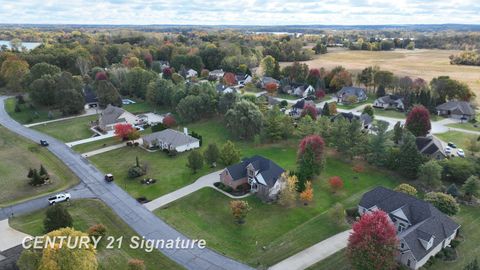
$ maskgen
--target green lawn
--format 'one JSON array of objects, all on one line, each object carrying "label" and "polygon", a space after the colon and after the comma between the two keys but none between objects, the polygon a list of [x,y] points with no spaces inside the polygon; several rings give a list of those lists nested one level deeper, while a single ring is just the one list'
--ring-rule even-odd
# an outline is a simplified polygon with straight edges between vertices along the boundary
[{"label": "green lawn", "polygon": [[73,150],[79,153],[84,153],[99,149],[105,147],[115,145],[121,143],[118,138],[114,137],[109,137],[111,138],[107,138],[87,143],[76,145],[72,147]]},{"label": "green lawn", "polygon": [[281,93],[276,95],[278,96],[277,97],[279,98],[291,100],[296,100],[300,98],[289,94]]},{"label": "green lawn", "polygon": [[[480,131],[480,123],[478,123],[478,122],[474,124],[469,122],[464,122],[466,123],[461,123],[449,124],[446,126],[450,127],[457,128],[474,131]],[[474,126],[475,124],[476,126],[476,127]]]},{"label": "green lawn", "polygon": [[467,141],[471,138],[475,138],[479,137],[478,135],[470,134],[458,131],[447,131],[449,132],[435,134],[435,136],[448,143],[448,142],[452,142],[456,144],[458,148],[462,148],[465,152],[466,150]]},{"label": "green lawn", "polygon": [[[62,114],[57,110],[51,110],[48,108],[36,106],[32,108],[28,103],[20,105],[21,112],[15,112],[15,108],[16,100],[15,98],[10,98],[5,101],[5,108],[7,112],[11,117],[17,121],[22,124],[26,124],[46,121],[54,119],[61,118]],[[51,111],[53,118],[49,118],[49,111]]]},{"label": "green lawn", "polygon": [[[125,223],[109,208],[103,203],[97,200],[90,200],[84,199],[73,201],[68,204],[68,212],[72,215],[74,222],[73,226],[76,230],[85,231],[91,226],[100,223],[106,226],[107,230],[107,236],[112,236],[116,238],[123,236],[124,242],[120,249],[105,249],[106,242],[101,243],[97,255],[99,263],[99,269],[111,270],[109,269],[127,270],[127,261],[132,258],[144,260],[147,269],[181,269],[183,268],[172,261],[156,250],[150,253],[140,249],[132,249],[128,247],[127,240],[137,234]],[[29,214],[15,217],[10,220],[10,225],[16,229],[31,235],[43,235],[43,221],[46,209]]]},{"label": "green lawn", "polygon": [[[461,206],[461,211],[453,218],[462,226],[460,229],[460,234],[463,239],[457,249],[459,257],[455,262],[447,262],[438,260],[428,269],[442,270],[461,269],[476,258],[480,259],[480,247],[478,243],[480,240],[480,232],[478,229],[478,224],[480,224],[480,208],[465,206]],[[341,270],[346,270],[350,269],[345,253],[345,250],[342,250],[316,264],[308,269],[313,270],[328,270],[332,269]]]},{"label": "green lawn", "polygon": [[337,102],[337,107],[343,109],[353,109],[362,105],[370,103],[373,103],[376,98],[374,95],[368,95],[368,96],[367,100],[361,101],[363,102],[359,102],[352,104],[341,104]]},{"label": "green lawn", "polygon": [[[231,199],[212,189],[204,189],[169,205],[164,209],[159,209],[155,211],[157,215],[188,236],[193,237],[205,238],[209,246],[226,255],[260,268],[272,265],[334,234],[347,229],[347,226],[336,226],[327,213],[328,209],[337,202],[341,202],[347,207],[351,207],[357,204],[363,193],[378,185],[393,187],[398,183],[395,177],[383,173],[373,168],[369,168],[361,174],[357,174],[352,171],[352,165],[332,157],[328,157],[326,166],[326,170],[320,179],[314,180],[314,202],[306,206],[299,204],[295,208],[287,209],[276,204],[266,204],[253,196],[246,198],[252,209],[244,225],[238,225],[233,222],[228,204]],[[328,188],[327,179],[335,175],[341,176],[345,183],[344,191],[334,194]],[[270,157],[277,162],[286,159],[292,161],[296,156],[287,157]],[[358,180],[353,178],[358,175]]]},{"label": "green lawn", "polygon": [[40,125],[34,126],[32,128],[41,132],[47,134],[60,140],[66,142],[70,142],[88,138],[94,134],[90,129],[90,122],[98,119],[98,115],[89,115],[91,116],[86,116],[69,119]]},{"label": "green lawn", "polygon": [[123,105],[122,109],[123,108],[131,113],[136,114],[148,113],[149,112],[156,113],[160,114],[169,112],[168,108],[161,107],[152,105],[144,101],[141,101],[137,100],[135,104]]},{"label": "green lawn", "polygon": [[[2,187],[0,191],[0,206],[4,206],[12,203],[65,189],[79,182],[79,180],[65,165],[46,149],[35,143],[21,137],[0,126],[0,161],[0,186]],[[27,175],[29,168],[35,168],[39,169],[41,163],[51,175],[52,183],[38,187],[33,187],[29,185]]]},{"label": "green lawn", "polygon": [[376,115],[388,117],[401,119],[405,120],[406,118],[406,114],[403,112],[402,112],[395,110],[387,110],[376,108],[374,108],[374,115]]}]

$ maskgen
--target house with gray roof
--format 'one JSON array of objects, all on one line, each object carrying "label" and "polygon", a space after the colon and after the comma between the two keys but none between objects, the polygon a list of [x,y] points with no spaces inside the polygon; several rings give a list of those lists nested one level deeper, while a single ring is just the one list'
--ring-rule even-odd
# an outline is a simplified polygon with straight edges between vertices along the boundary
[{"label": "house with gray roof", "polygon": [[280,85],[280,81],[277,80],[271,77],[261,77],[263,78],[259,81],[259,85],[258,86],[263,89],[265,89],[266,85],[271,84],[269,83],[274,83],[278,85],[279,87]]},{"label": "house with gray roof", "polygon": [[381,108],[386,110],[391,109],[395,110],[404,111],[405,107],[403,102],[403,98],[395,95],[385,95],[387,96],[380,97],[375,100],[373,104],[373,107],[377,108]]},{"label": "house with gray roof", "polygon": [[472,107],[470,103],[465,101],[449,101],[447,102],[437,106],[436,108],[438,115],[442,116],[456,119],[465,120],[467,121],[475,118],[475,111]]},{"label": "house with gray roof", "polygon": [[365,113],[358,115],[354,114],[351,112],[345,113],[347,112],[341,112],[336,115],[331,117],[331,121],[332,123],[336,121],[341,118],[343,118],[351,122],[354,120],[356,120],[360,121],[364,129],[369,129],[373,123],[373,119],[369,114]]},{"label": "house with gray roof", "polygon": [[183,133],[172,129],[167,129],[142,136],[143,146],[148,149],[158,149],[171,151],[182,152],[201,147],[199,139],[193,137],[188,134],[188,129],[185,128]]},{"label": "house with gray roof", "polygon": [[421,137],[416,137],[416,145],[419,152],[428,157],[432,159],[440,160],[445,158],[448,156],[445,152],[444,146],[440,140],[434,136],[419,136]]},{"label": "house with gray roof", "polygon": [[449,246],[451,241],[457,236],[460,225],[429,203],[404,193],[395,191],[382,187],[377,187],[372,190],[364,194],[358,205],[358,211],[360,215],[379,210],[386,212],[390,220],[397,230],[397,235],[399,242],[397,260],[410,269],[418,269],[424,265],[430,258],[434,256],[444,248]]},{"label": "house with gray roof", "polygon": [[280,190],[281,190],[282,181],[278,181],[285,170],[274,162],[261,156],[255,155],[236,164],[234,164],[225,168],[220,175],[220,179],[223,184],[231,187],[235,190],[240,186],[248,184],[250,187],[250,191],[260,198],[265,201],[272,201],[276,199]]},{"label": "house with gray roof", "polygon": [[105,132],[109,131],[114,130],[114,126],[117,124],[122,123],[122,124],[127,123],[133,126],[137,125],[141,122],[139,118],[133,114],[119,107],[114,106],[109,104],[102,112],[97,122],[98,122],[97,128]]},{"label": "house with gray roof", "polygon": [[366,95],[365,89],[357,87],[347,86],[346,86],[336,93],[337,101],[340,103],[348,103],[349,101],[349,97],[354,96],[356,97],[358,103],[366,100],[368,99],[367,93]]}]

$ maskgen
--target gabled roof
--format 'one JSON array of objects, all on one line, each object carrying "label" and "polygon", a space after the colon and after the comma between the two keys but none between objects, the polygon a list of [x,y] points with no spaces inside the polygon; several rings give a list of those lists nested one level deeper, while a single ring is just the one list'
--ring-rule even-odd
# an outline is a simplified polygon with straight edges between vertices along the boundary
[{"label": "gabled roof", "polygon": [[268,159],[261,156],[256,155],[252,157],[247,159],[246,159],[239,163],[229,166],[226,168],[234,181],[247,177],[247,166],[251,164],[254,168],[257,173],[256,173],[259,180],[259,183],[264,182],[269,187],[274,186],[276,182],[285,170],[279,166],[274,162]]},{"label": "gabled roof", "polygon": [[161,131],[149,134],[146,135],[142,137],[143,141],[149,144],[156,140],[160,143],[165,143],[175,148],[181,146],[199,141],[199,140],[189,135],[187,135],[181,132],[171,129],[166,129]]},{"label": "gabled roof", "polygon": [[353,95],[358,96],[356,97],[364,96],[366,95],[365,91],[363,88],[348,86],[344,86],[342,89],[337,92],[337,96],[340,97],[346,95],[348,96]]},{"label": "gabled roof", "polygon": [[360,121],[365,125],[368,125],[372,123],[373,121],[372,117],[369,115],[365,113],[359,116],[354,114],[351,112],[345,113],[347,112],[340,112],[340,113],[336,115],[331,118],[331,122],[335,122],[337,119],[342,118],[343,118],[351,122],[354,120],[352,119],[356,119]]},{"label": "gabled roof", "polygon": [[[389,214],[399,209],[401,209],[412,226],[408,227],[406,230],[399,233],[398,237],[406,242],[418,262],[423,258],[435,247],[448,237],[452,235],[460,226],[449,217],[440,211],[431,204],[417,198],[401,192],[397,192],[383,187],[377,187],[372,190],[364,194],[359,204],[362,207],[369,209],[375,206]],[[428,241],[433,237],[434,240],[433,245],[427,250],[420,240]]]},{"label": "gabled roof", "polygon": [[429,136],[425,137],[416,137],[416,146],[420,153],[427,155],[431,155],[439,151],[445,156],[446,156],[443,146],[440,140],[434,136]]},{"label": "gabled roof", "polygon": [[265,84],[274,83],[279,84],[281,83],[277,80],[271,77],[263,77],[261,80],[261,81],[265,86]]},{"label": "gabled roof", "polygon": [[452,111],[452,113],[456,114],[471,115],[475,115],[475,111],[472,107],[470,103],[465,101],[449,101],[447,102],[437,106],[436,108],[437,110],[441,110]]},{"label": "gabled roof", "polygon": [[109,104],[102,112],[100,116],[99,122],[100,126],[104,127],[118,122],[118,118],[126,111],[123,109]]},{"label": "gabled roof", "polygon": [[389,104],[396,104],[403,101],[403,98],[399,96],[393,95],[388,95],[381,97],[377,99],[379,102]]}]

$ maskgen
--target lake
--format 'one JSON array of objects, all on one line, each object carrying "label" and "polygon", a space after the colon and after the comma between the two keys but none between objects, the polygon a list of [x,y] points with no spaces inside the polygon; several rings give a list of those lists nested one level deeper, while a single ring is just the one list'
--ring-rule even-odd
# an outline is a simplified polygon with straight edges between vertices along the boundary
[{"label": "lake", "polygon": [[[42,43],[38,42],[22,42],[22,46],[26,47],[29,50],[33,49],[40,45]],[[6,40],[0,40],[0,46],[1,48],[4,44],[5,45],[9,48],[10,48],[10,41]]]}]

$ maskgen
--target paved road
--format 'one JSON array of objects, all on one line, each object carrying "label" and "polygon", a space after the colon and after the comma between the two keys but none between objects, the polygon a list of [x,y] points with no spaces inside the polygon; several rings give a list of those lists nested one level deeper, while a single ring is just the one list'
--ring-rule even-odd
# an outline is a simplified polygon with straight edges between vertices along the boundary
[{"label": "paved road", "polygon": [[303,270],[328,257],[346,247],[348,242],[348,238],[352,230],[347,230],[322,241],[284,260],[269,268],[269,270]]},{"label": "paved road", "polygon": [[7,250],[18,245],[22,243],[24,238],[29,236],[29,235],[16,230],[10,227],[7,219],[0,221],[0,235],[2,236],[0,239],[0,252]]},{"label": "paved road", "polygon": [[[186,239],[186,237],[171,227],[148,210],[123,190],[113,183],[106,183],[103,179],[103,174],[86,159],[74,152],[67,146],[63,143],[53,138],[31,129],[24,127],[9,117],[4,108],[3,104],[6,97],[0,97],[0,124],[14,132],[33,141],[37,142],[41,139],[47,139],[51,145],[47,148],[67,165],[81,180],[94,195],[103,201],[116,212],[119,217],[123,220],[140,235],[151,240]],[[161,252],[177,263],[188,269],[202,270],[225,269],[251,269],[251,268],[224,256],[209,249],[192,248],[194,249],[160,249]],[[37,201],[30,203],[22,203],[20,212],[31,211],[42,207],[34,203]],[[8,210],[1,209],[3,213],[8,215]],[[12,209],[16,209],[15,205]]]}]

